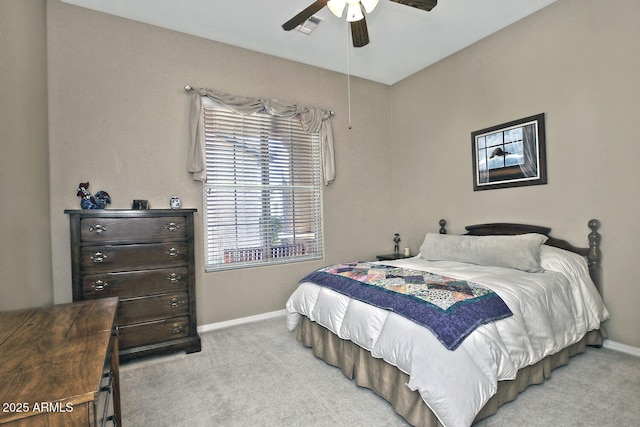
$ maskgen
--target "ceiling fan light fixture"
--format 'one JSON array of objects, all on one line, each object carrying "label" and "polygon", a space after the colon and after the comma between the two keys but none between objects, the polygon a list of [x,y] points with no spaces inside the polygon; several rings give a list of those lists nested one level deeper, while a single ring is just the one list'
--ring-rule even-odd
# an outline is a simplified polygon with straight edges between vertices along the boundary
[{"label": "ceiling fan light fixture", "polygon": [[[331,13],[340,18],[342,17],[345,9],[347,9],[347,14],[346,19],[349,23],[349,28],[354,47],[358,48],[367,45],[369,41],[367,26],[364,13],[371,13],[377,6],[380,0],[315,0],[308,7],[301,11],[286,22],[281,26],[286,32],[303,26],[307,30],[305,22],[310,20],[311,24],[318,25],[311,19],[313,15],[318,12],[326,6],[330,9]],[[390,0],[393,2],[413,7],[422,10],[429,11],[437,5],[438,0]]]},{"label": "ceiling fan light fixture", "polygon": [[360,1],[365,9],[365,10],[367,13],[371,13],[375,8],[377,5],[379,1],[380,0],[360,0]]},{"label": "ceiling fan light fixture", "polygon": [[346,20],[349,22],[355,22],[364,19],[364,16],[359,2],[354,2],[356,3],[350,3],[348,7]]},{"label": "ceiling fan light fixture", "polygon": [[341,18],[346,5],[346,1],[344,0],[330,0],[326,3],[330,11],[336,16]]}]

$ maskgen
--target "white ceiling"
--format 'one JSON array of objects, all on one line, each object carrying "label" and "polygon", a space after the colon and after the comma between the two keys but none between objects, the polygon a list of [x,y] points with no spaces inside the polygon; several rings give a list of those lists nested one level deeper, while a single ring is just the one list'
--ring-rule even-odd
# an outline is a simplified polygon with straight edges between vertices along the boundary
[{"label": "white ceiling", "polygon": [[381,0],[374,11],[366,16],[370,42],[366,47],[352,48],[346,21],[331,14],[326,7],[315,15],[324,19],[309,36],[297,31],[284,32],[281,25],[315,0],[61,0],[67,3],[174,30],[291,60],[343,73],[390,85],[424,68],[554,2],[556,0],[440,0],[432,11],[427,12],[386,0]]}]

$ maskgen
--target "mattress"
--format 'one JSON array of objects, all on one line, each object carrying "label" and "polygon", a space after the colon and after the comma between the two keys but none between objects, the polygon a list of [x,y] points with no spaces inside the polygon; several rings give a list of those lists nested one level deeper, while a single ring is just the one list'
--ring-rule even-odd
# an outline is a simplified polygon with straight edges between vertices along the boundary
[{"label": "mattress", "polygon": [[425,403],[444,426],[468,426],[497,390],[498,382],[515,379],[518,371],[581,341],[589,331],[596,330],[609,315],[589,276],[586,262],[578,255],[556,248],[544,246],[541,250],[540,259],[544,272],[531,273],[504,267],[482,266],[454,261],[428,261],[418,257],[383,263],[444,275],[478,283],[491,289],[501,297],[514,315],[510,317],[480,326],[465,339],[455,351],[447,350],[429,330],[400,315],[371,306],[330,289],[308,282],[302,283],[287,301],[288,327],[291,331],[297,327],[303,315],[327,329],[340,338],[352,342],[388,364],[397,368],[408,376],[407,388],[418,392]]}]

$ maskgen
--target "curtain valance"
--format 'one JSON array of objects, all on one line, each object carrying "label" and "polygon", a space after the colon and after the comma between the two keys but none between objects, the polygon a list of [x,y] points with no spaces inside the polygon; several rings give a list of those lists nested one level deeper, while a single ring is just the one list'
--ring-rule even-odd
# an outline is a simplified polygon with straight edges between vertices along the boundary
[{"label": "curtain valance", "polygon": [[240,114],[248,115],[264,110],[275,116],[294,118],[297,117],[306,131],[320,134],[324,185],[329,185],[335,178],[335,165],[331,117],[330,111],[317,108],[292,104],[284,104],[274,100],[265,100],[228,94],[214,89],[192,88],[191,121],[191,137],[188,164],[188,169],[193,175],[193,179],[206,182],[205,151],[205,145],[202,115],[202,98],[207,97],[228,108]]}]

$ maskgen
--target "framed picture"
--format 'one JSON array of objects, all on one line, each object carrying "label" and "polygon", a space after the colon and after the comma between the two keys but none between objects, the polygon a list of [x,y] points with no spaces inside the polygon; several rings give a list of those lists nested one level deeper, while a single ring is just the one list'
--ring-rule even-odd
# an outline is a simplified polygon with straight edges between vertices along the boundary
[{"label": "framed picture", "polygon": [[545,133],[544,113],[536,115],[483,129],[471,133],[473,169],[473,191],[512,187],[547,184],[546,164]]}]

